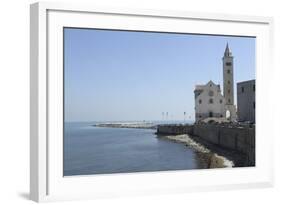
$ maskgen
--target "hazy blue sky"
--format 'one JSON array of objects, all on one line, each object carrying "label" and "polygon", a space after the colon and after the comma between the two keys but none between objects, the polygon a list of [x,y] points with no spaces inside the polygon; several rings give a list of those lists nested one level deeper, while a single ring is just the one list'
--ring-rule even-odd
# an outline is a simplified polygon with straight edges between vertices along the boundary
[{"label": "hazy blue sky", "polygon": [[194,120],[194,88],[196,84],[206,84],[209,80],[222,85],[223,80],[222,65],[222,58],[227,41],[234,56],[234,79],[236,96],[236,82],[255,79],[255,38],[200,35],[177,34],[142,32],[115,31],[88,29],[76,29],[64,28],[65,64],[64,73],[65,121],[95,121],[162,120],[162,112],[169,112],[169,120],[183,120],[183,111]]}]

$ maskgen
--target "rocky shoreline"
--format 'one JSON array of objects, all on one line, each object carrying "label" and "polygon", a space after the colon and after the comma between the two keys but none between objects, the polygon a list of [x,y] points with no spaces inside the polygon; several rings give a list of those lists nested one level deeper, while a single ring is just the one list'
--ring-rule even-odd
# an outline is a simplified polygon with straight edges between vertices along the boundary
[{"label": "rocky shoreline", "polygon": [[234,167],[248,167],[255,166],[255,126],[251,126],[229,123],[231,124],[211,124],[198,123],[191,125],[159,125],[156,134],[162,136],[167,136],[188,135],[191,139],[209,149],[213,153],[215,153],[220,156],[223,156],[228,159],[234,163]]},{"label": "rocky shoreline", "polygon": [[167,139],[178,143],[182,143],[189,147],[190,147],[198,153],[199,153],[201,160],[205,161],[205,162],[207,165],[206,169],[207,168],[224,168],[229,167],[227,168],[234,167],[234,162],[222,155],[220,155],[212,151],[203,145],[197,142],[188,135],[187,134],[183,134],[181,135],[161,135],[157,137],[159,137]]}]

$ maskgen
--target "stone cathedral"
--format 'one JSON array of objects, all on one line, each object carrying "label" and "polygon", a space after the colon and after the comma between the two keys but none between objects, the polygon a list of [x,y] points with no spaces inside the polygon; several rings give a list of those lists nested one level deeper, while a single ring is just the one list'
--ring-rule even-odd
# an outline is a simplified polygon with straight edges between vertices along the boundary
[{"label": "stone cathedral", "polygon": [[195,116],[196,122],[203,120],[224,121],[228,120],[229,121],[236,121],[237,117],[236,111],[236,107],[234,104],[234,92],[233,71],[234,73],[233,66],[233,57],[228,45],[227,43],[225,50],[224,55],[222,59],[223,63],[223,94],[221,93],[221,89],[219,84],[215,84],[214,82],[210,81],[205,85],[196,85],[194,92],[195,96]]}]

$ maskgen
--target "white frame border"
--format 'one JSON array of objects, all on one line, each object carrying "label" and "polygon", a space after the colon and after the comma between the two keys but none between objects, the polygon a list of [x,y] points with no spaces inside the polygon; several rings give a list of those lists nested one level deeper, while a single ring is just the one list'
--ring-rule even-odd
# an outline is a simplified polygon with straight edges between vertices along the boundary
[{"label": "white frame border", "polygon": [[[31,5],[30,24],[30,93],[30,166],[30,198],[35,201],[49,201],[55,199],[48,197],[48,162],[47,158],[48,154],[48,142],[47,138],[48,134],[48,123],[47,99],[48,101],[47,82],[48,75],[47,68],[47,14],[48,10],[72,11],[77,12],[88,12],[112,14],[147,16],[165,17],[172,18],[184,18],[200,20],[211,20],[233,22],[241,22],[265,24],[269,25],[270,39],[270,53],[273,49],[273,19],[268,17],[247,16],[222,14],[199,13],[180,11],[164,11],[150,10],[115,8],[101,8],[93,5],[62,3],[53,3],[39,2]],[[195,187],[188,190],[178,190],[175,192],[198,191],[202,191],[214,189],[219,190],[238,188],[265,187],[272,186],[273,182],[273,172],[269,181],[260,182],[253,184],[241,184],[220,186],[214,187],[215,186],[202,188]],[[270,163],[273,171],[273,162],[271,161]],[[269,63],[270,65],[272,61],[272,57]],[[273,56],[271,52],[269,56]],[[55,198],[56,200],[60,198]],[[66,198],[61,199],[66,200]]]}]

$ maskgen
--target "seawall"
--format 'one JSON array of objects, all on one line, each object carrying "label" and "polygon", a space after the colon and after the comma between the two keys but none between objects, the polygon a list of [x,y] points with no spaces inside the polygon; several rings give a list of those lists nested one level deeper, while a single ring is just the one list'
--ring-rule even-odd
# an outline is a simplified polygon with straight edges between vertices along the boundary
[{"label": "seawall", "polygon": [[243,158],[243,162],[236,163],[240,166],[255,166],[255,127],[243,126],[228,124],[196,124],[192,125],[159,125],[157,129],[157,135],[169,135],[188,134],[196,140],[208,142],[211,145],[215,145],[212,147],[217,149],[221,148],[231,151],[233,151],[233,155],[236,155],[235,159],[236,158],[240,158],[237,155],[241,155],[240,159]]}]

